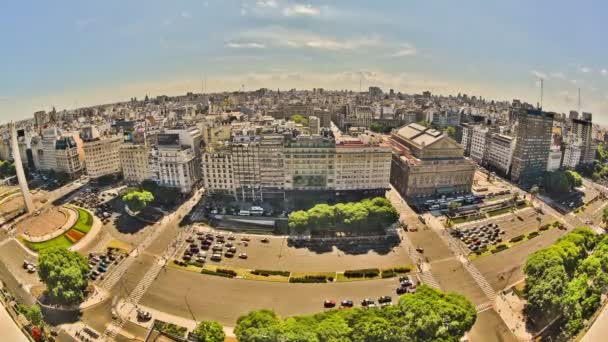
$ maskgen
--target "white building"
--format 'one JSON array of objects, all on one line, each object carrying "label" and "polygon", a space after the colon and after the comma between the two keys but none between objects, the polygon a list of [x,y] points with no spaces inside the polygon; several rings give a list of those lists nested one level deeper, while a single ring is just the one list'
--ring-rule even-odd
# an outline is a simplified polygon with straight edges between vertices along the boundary
[{"label": "white building", "polygon": [[471,141],[470,156],[476,163],[480,164],[483,162],[485,153],[488,146],[488,127],[477,126],[472,130]]},{"label": "white building", "polygon": [[513,137],[496,133],[490,135],[488,147],[485,156],[485,163],[500,172],[506,175],[510,172],[511,163],[515,147],[515,140]]}]

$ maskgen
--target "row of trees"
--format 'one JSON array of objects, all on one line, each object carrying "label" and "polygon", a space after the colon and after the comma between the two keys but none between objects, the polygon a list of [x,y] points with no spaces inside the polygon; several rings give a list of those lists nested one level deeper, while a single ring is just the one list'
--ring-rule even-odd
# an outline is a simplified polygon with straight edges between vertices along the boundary
[{"label": "row of trees", "polygon": [[291,120],[298,124],[300,124],[305,127],[308,127],[309,123],[309,119],[308,118],[303,116],[303,115],[296,114],[296,115],[291,116]]},{"label": "row of trees", "polygon": [[528,302],[525,311],[528,318],[540,327],[558,318],[560,319],[559,325],[564,327],[563,332],[568,337],[574,335],[583,328],[584,320],[588,318],[596,311],[600,304],[600,295],[608,288],[608,237],[604,237],[598,243],[599,237],[588,228],[582,227],[574,230],[561,238],[553,245],[548,248],[537,251],[529,257],[524,267],[526,278],[525,294]]},{"label": "row of trees", "polygon": [[154,202],[160,205],[171,206],[175,205],[178,203],[181,196],[179,189],[171,187],[162,186],[151,180],[144,180],[141,184],[141,188],[151,193],[154,197]]},{"label": "row of trees", "polygon": [[550,193],[556,194],[561,193],[566,193],[572,191],[576,187],[582,186],[582,178],[580,174],[575,171],[567,170],[565,171],[561,171],[547,172],[544,177],[543,181],[543,185],[546,191]]},{"label": "row of trees", "polygon": [[396,222],[399,216],[397,212],[388,199],[381,197],[368,199],[358,202],[340,203],[335,205],[321,204],[315,206],[307,211],[298,211],[294,212],[289,215],[288,223],[289,227],[297,232],[301,233],[309,230],[315,232],[338,228],[351,230],[363,228],[372,229],[381,229]]},{"label": "row of trees", "polygon": [[16,174],[15,168],[15,164],[11,162],[5,160],[1,160],[3,161],[0,161],[0,179],[8,177],[13,176]]},{"label": "row of trees", "polygon": [[253,311],[239,318],[235,330],[238,340],[242,342],[281,341],[315,342],[324,341],[358,342],[379,341],[390,342],[417,341],[459,341],[462,337],[473,325],[476,319],[476,308],[464,297],[457,294],[447,294],[423,285],[415,294],[407,294],[401,297],[398,304],[380,309],[366,309],[334,310],[312,315],[291,317],[283,320],[270,310]]}]

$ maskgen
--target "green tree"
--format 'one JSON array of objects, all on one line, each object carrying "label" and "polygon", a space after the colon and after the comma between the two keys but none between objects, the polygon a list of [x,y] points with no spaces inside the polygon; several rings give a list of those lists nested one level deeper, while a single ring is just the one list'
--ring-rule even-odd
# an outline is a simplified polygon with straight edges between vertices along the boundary
[{"label": "green tree", "polygon": [[272,311],[268,310],[260,310],[254,311],[238,318],[234,332],[239,342],[273,342],[277,341],[280,334],[281,322],[280,318]]},{"label": "green tree", "polygon": [[300,124],[305,127],[308,127],[309,123],[309,122],[308,118],[307,118],[302,115],[297,114],[292,116],[291,115],[291,120],[298,124]]},{"label": "green tree", "polygon": [[34,304],[34,305],[27,307],[29,306],[20,306],[20,310],[26,318],[27,319],[35,326],[41,326],[44,322],[44,318],[40,308],[38,305]]},{"label": "green tree", "polygon": [[142,190],[144,191],[131,191],[126,194],[122,197],[122,201],[128,206],[131,211],[137,212],[141,211],[154,201],[154,197],[152,193],[148,191]]},{"label": "green tree", "polygon": [[581,175],[578,172],[570,170],[566,170],[565,173],[568,179],[570,187],[572,188],[579,187],[583,184]]},{"label": "green tree", "polygon": [[217,322],[211,321],[200,321],[194,330],[193,335],[201,342],[223,342],[225,339],[225,334],[222,325]]},{"label": "green tree", "polygon": [[4,160],[5,161],[0,161],[0,178],[4,178],[8,177],[13,176],[16,174],[15,167],[14,163]]},{"label": "green tree", "polygon": [[431,125],[428,121],[424,120],[418,122],[416,123],[425,127],[430,127]]},{"label": "green tree", "polygon": [[568,193],[571,189],[571,184],[569,179],[565,172],[559,171],[553,172],[547,172],[544,177],[544,187],[547,192],[557,194],[564,193]]},{"label": "green tree", "polygon": [[603,210],[602,214],[602,218],[605,223],[608,223],[608,207],[605,207]]},{"label": "green tree", "polygon": [[309,226],[309,222],[308,213],[305,211],[295,211],[290,214],[288,218],[288,224],[289,228],[293,229],[298,233],[304,233]]},{"label": "green tree", "polygon": [[456,135],[456,131],[454,126],[449,126],[445,128],[443,132],[445,132],[443,133],[449,136],[449,137],[454,139]]},{"label": "green tree", "polygon": [[46,293],[53,302],[60,304],[71,305],[81,303],[84,299],[84,293],[88,284],[88,278],[89,266],[86,258],[79,254],[60,247],[51,247],[41,251],[39,254],[38,274],[41,280],[47,287]]}]

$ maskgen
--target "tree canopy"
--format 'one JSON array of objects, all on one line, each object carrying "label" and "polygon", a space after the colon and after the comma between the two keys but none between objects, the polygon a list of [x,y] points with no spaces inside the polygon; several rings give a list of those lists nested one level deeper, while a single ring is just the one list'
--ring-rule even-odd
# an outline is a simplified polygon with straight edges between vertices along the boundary
[{"label": "tree canopy", "polygon": [[291,115],[291,120],[298,124],[300,124],[303,126],[308,127],[309,123],[309,122],[308,118],[307,118],[302,115],[297,114],[292,116]]},{"label": "tree canopy", "polygon": [[525,292],[528,304],[525,310],[528,318],[540,323],[541,326],[558,317],[562,320],[560,326],[565,326],[564,333],[568,336],[574,336],[583,326],[584,320],[590,317],[599,306],[601,293],[605,291],[608,284],[608,238],[604,237],[598,242],[599,237],[588,228],[584,227],[576,229],[560,238],[554,245],[536,252],[529,257],[524,267],[526,278]]},{"label": "tree canopy", "polygon": [[15,164],[11,162],[5,160],[1,160],[3,161],[0,161],[0,178],[4,178],[8,177],[13,176],[16,174],[15,168]]},{"label": "tree canopy", "polygon": [[544,177],[543,181],[545,190],[550,193],[556,194],[569,192],[573,189],[582,185],[582,178],[580,174],[575,171],[568,170],[566,171],[561,171],[547,172]]},{"label": "tree canopy", "polygon": [[70,305],[81,303],[84,299],[84,292],[88,284],[88,278],[89,266],[86,258],[79,254],[68,250],[62,247],[51,247],[40,251],[39,256],[38,274],[41,280],[47,287],[47,294],[51,301],[60,304]]},{"label": "tree canopy", "polygon": [[453,138],[454,139],[456,135],[456,130],[454,126],[448,126],[443,130],[444,134],[445,134],[451,138]]},{"label": "tree canopy", "polygon": [[137,212],[141,211],[154,201],[154,197],[152,193],[148,191],[144,190],[141,191],[133,190],[130,191],[122,197],[123,202],[128,206],[131,211]]},{"label": "tree canopy", "polygon": [[337,229],[353,230],[360,229],[382,229],[396,222],[398,218],[398,213],[387,198],[380,197],[368,199],[358,202],[340,203],[335,205],[319,204],[315,206],[307,211],[295,211],[289,215],[288,223],[289,227],[299,233],[309,230],[315,232]]},{"label": "tree canopy", "polygon": [[211,321],[200,321],[192,333],[197,338],[199,342],[223,342],[225,339],[225,334],[222,325],[217,322]]},{"label": "tree canopy", "polygon": [[447,294],[424,285],[419,287],[416,293],[403,295],[395,306],[369,310],[358,308],[347,310],[332,310],[313,315],[299,316],[282,319],[269,310],[253,311],[239,318],[235,330],[238,340],[242,342],[261,341],[288,341],[319,342],[323,341],[354,342],[382,341],[397,342],[409,341],[413,342],[432,341],[458,341],[474,325],[476,318],[476,309],[466,298],[457,294]]}]

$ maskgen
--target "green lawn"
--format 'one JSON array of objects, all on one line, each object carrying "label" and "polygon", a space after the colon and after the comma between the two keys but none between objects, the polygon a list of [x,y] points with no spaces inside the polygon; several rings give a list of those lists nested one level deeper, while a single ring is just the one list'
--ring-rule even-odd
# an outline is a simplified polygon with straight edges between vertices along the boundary
[{"label": "green lawn", "polygon": [[73,227],[71,227],[85,234],[89,232],[92,226],[93,222],[93,216],[87,211],[83,209],[79,208],[77,209],[79,217],[77,221]]},{"label": "green lawn", "polygon": [[[51,247],[59,247],[70,248],[73,244],[65,235],[65,233],[50,240],[42,242],[29,242],[24,240],[20,238],[23,243],[29,248],[34,251],[38,252],[41,250]],[[93,216],[87,211],[81,208],[77,208],[78,214],[79,216],[77,221],[71,229],[74,229],[83,233],[83,234],[87,234],[90,230],[92,226],[93,222]]]},{"label": "green lawn", "polygon": [[71,241],[63,234],[48,241],[33,243],[35,242],[29,242],[24,240],[20,238],[23,243],[29,248],[34,251],[38,252],[45,249],[52,247],[59,247],[68,248],[73,245]]}]

